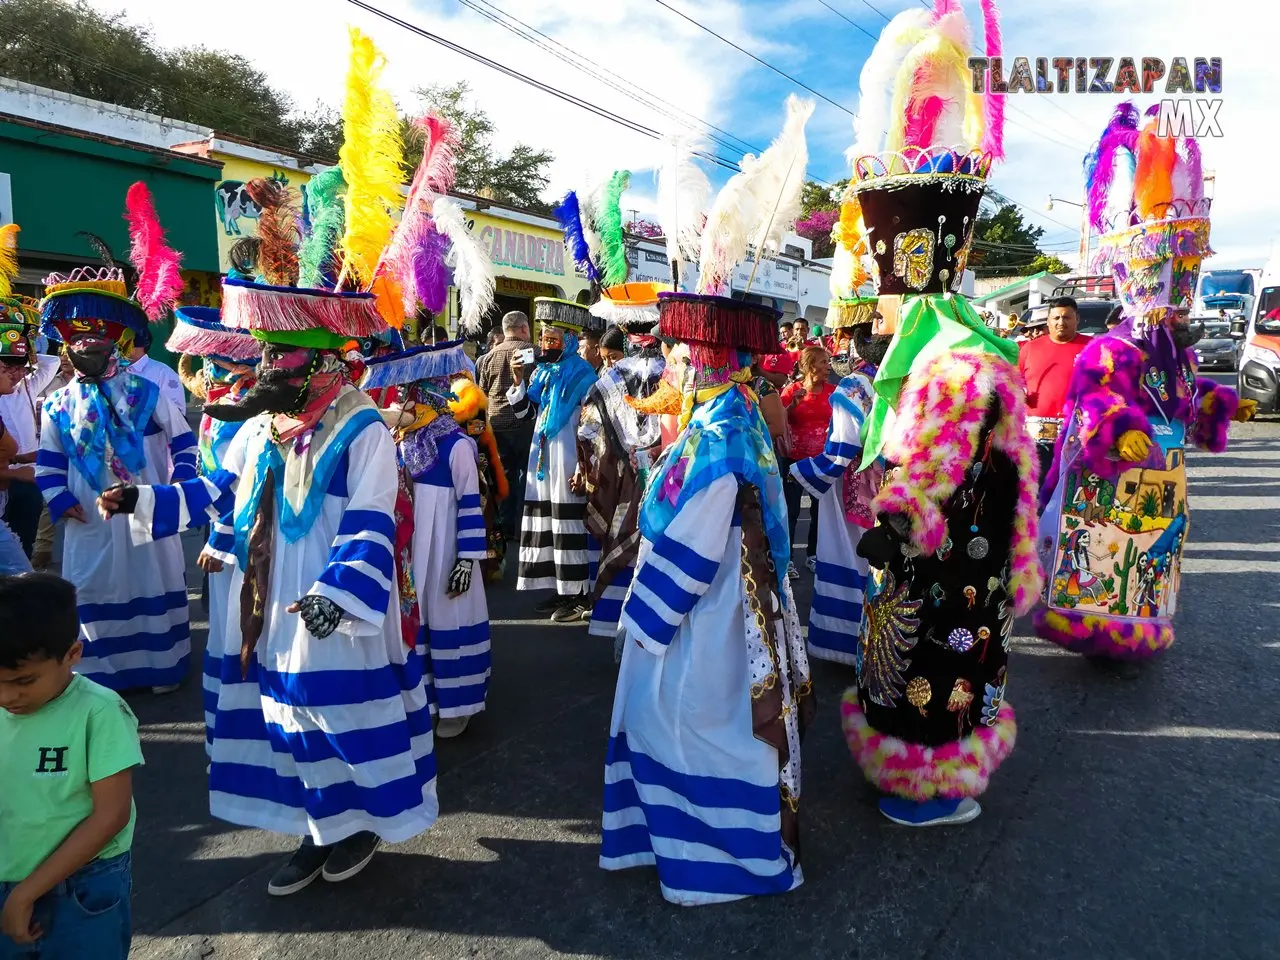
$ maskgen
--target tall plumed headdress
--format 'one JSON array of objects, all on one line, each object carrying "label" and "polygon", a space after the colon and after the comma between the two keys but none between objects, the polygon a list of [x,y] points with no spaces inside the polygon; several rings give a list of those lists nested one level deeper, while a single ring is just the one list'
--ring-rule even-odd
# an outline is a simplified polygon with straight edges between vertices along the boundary
[{"label": "tall plumed headdress", "polygon": [[601,298],[590,307],[590,313],[602,323],[615,325],[626,334],[646,334],[659,319],[658,302],[659,294],[669,290],[669,285],[646,282],[634,282],[607,288],[601,291]]},{"label": "tall plumed headdress", "polygon": [[174,328],[166,344],[166,349],[173,353],[197,357],[208,357],[240,364],[250,364],[260,359],[262,344],[247,331],[233,329],[222,324],[219,310],[213,307],[187,306],[176,309]]},{"label": "tall plumed headdress", "polygon": [[17,238],[20,228],[16,223],[0,227],[0,357],[18,357],[33,363],[35,355],[34,338],[39,320],[38,304],[29,298],[16,295],[11,286],[18,275]]},{"label": "tall plumed headdress", "polygon": [[1157,104],[1143,117],[1131,102],[1119,105],[1084,163],[1091,225],[1103,234],[1091,268],[1097,272],[1112,272],[1126,312],[1140,326],[1157,324],[1170,310],[1191,307],[1202,258],[1209,256],[1210,198],[1205,196],[1200,150],[1194,137],[1161,136]]},{"label": "tall plumed headdress", "polygon": [[140,181],[130,186],[125,199],[125,213],[130,241],[129,259],[137,277],[131,293],[124,272],[103,242],[91,236],[90,243],[104,256],[103,266],[82,266],[68,273],[51,273],[45,280],[46,293],[41,305],[42,321],[62,342],[89,332],[129,345],[129,341],[149,342],[149,322],[162,320],[176,304],[185,284],[180,272],[181,256],[167,242],[147,183]]},{"label": "tall plumed headdress", "polygon": [[[1003,157],[1004,94],[974,92],[968,63],[971,42],[968,24],[958,0],[936,0],[932,10],[912,9],[900,13],[886,26],[861,72],[860,115],[854,122],[855,143],[848,153],[853,175],[843,200],[857,207],[841,213],[846,237],[853,235],[857,218],[877,272],[880,295],[898,296],[959,290],[978,210],[993,162]],[[981,0],[986,55],[999,55],[1000,37],[998,13],[993,0]]]}]

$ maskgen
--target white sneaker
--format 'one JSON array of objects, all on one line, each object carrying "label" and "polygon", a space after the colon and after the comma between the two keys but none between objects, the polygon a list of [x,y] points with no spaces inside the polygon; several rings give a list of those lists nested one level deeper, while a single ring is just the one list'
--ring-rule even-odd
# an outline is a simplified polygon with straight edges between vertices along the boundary
[{"label": "white sneaker", "polygon": [[811,572],[816,572],[816,556],[808,556],[805,561],[807,569]]},{"label": "white sneaker", "polygon": [[444,739],[454,738],[462,734],[469,725],[470,716],[461,717],[441,718],[438,722],[435,734],[437,738]]},{"label": "white sneaker", "polygon": [[799,576],[798,570],[794,562],[789,562],[787,573],[788,580],[796,580]]}]

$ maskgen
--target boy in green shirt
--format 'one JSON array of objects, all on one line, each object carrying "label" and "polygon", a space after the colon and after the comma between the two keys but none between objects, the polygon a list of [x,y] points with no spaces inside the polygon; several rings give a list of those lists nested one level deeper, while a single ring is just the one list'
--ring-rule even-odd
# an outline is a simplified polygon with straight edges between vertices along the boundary
[{"label": "boy in green shirt", "polygon": [[0,578],[0,735],[0,960],[38,956],[43,960],[126,960],[131,942],[131,845],[135,817],[131,784],[131,769],[143,763],[134,715],[118,694],[72,672],[82,654],[74,586],[54,575],[35,573]]}]

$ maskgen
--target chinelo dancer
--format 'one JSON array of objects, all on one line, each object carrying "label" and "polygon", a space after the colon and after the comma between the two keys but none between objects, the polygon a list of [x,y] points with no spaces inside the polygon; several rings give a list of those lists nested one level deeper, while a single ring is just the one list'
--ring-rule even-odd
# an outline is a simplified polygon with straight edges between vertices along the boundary
[{"label": "chinelo dancer", "polygon": [[661,444],[659,417],[639,413],[626,399],[644,400],[656,390],[666,366],[659,342],[650,332],[658,318],[658,293],[664,288],[650,283],[636,283],[608,289],[590,310],[626,334],[625,356],[602,373],[586,395],[578,428],[579,470],[587,491],[586,529],[600,543],[600,559],[594,583],[589,634],[615,639],[623,601],[630,585],[640,540],[638,521],[640,502],[649,470]]},{"label": "chinelo dancer", "polygon": [[[255,370],[261,357],[262,343],[246,331],[232,329],[221,324],[219,310],[207,307],[181,307],[175,311],[175,325],[165,348],[180,356],[179,370],[183,375],[183,386],[197,399],[208,406],[236,404],[253,385]],[[228,514],[211,523],[209,542],[198,557],[198,566],[208,574],[207,607],[209,625],[202,674],[207,750],[211,748],[225,631],[232,572],[218,556],[231,553],[234,518]],[[242,421],[218,419],[206,410],[201,417],[198,441],[201,472],[207,476],[217,472]],[[194,359],[202,361],[198,372],[191,372]]]},{"label": "chinelo dancer", "polygon": [[488,556],[479,485],[477,445],[451,412],[451,384],[459,375],[473,373],[473,364],[463,351],[463,340],[413,348],[369,361],[361,384],[365,390],[403,387],[403,398],[391,417],[401,462],[413,485],[412,552],[413,585],[420,607],[422,630],[418,643],[425,649],[439,721],[436,735],[444,739],[461,735],[474,715],[484,710],[491,664],[488,608],[478,564]]},{"label": "chinelo dancer", "polygon": [[[861,116],[855,123],[852,182],[843,199],[853,204],[878,274],[877,333],[894,335],[874,380],[875,402],[864,428],[864,466],[883,456],[889,471],[871,507],[877,526],[863,534],[858,549],[873,567],[856,663],[858,682],[841,703],[845,732],[855,760],[870,782],[886,794],[879,808],[892,822],[912,826],[967,822],[981,813],[976,798],[1015,745],[1015,713],[1005,699],[1009,640],[1015,616],[1033,607],[1043,582],[1035,544],[1037,462],[1016,365],[1018,349],[988,328],[959,292],[980,202],[992,164],[1002,156],[1003,97],[969,95],[966,63],[968,27],[959,6],[940,0],[934,9],[903,11],[886,27],[862,75]],[[991,0],[983,0],[986,55],[999,55],[997,12]]]},{"label": "chinelo dancer", "polygon": [[807,657],[786,569],[790,551],[781,476],[751,382],[751,354],[778,351],[776,310],[719,296],[750,241],[760,251],[775,249],[797,215],[807,156],[803,128],[814,107],[791,97],[781,137],[726,184],[710,211],[700,258],[700,292],[659,295],[660,333],[690,345],[692,374],[681,417],[684,429],[653,468],[640,511],[641,548],[621,621],[625,637],[606,758],[601,867],[612,870],[655,865],[663,897],[688,907],[787,891],[801,884],[799,829],[801,737],[815,711]]},{"label": "chinelo dancer", "polygon": [[68,274],[50,274],[41,308],[44,327],[61,339],[76,373],[73,380],[44,402],[36,476],[53,520],[65,519],[62,576],[76,585],[84,654],[77,671],[114,690],[148,687],[159,693],[173,691],[188,673],[190,646],[184,553],[177,539],[161,543],[133,543],[124,525],[104,523],[92,506],[99,493],[115,483],[177,483],[196,475],[197,441],[178,405],[164,398],[155,382],[130,372],[127,355],[137,334],[172,308],[182,290],[178,253],[167,247],[149,190],[141,181],[131,186],[125,199],[138,284],[129,296],[123,272],[118,266],[81,267]]},{"label": "chinelo dancer", "polygon": [[1209,199],[1204,194],[1199,147],[1194,138],[1161,136],[1155,106],[1143,117],[1131,102],[1120,105],[1085,163],[1091,223],[1102,233],[1094,271],[1112,270],[1125,314],[1119,325],[1086,346],[1076,362],[1064,412],[1064,427],[1040,495],[1045,508],[1040,529],[1041,556],[1049,577],[1046,608],[1035,615],[1038,636],[1098,660],[1140,661],[1158,654],[1174,642],[1173,620],[1180,583],[1180,560],[1189,525],[1184,451],[1190,446],[1221,453],[1227,446],[1229,422],[1250,419],[1256,402],[1238,399],[1234,390],[1197,375],[1190,347],[1196,340],[1187,323],[1202,259],[1209,254]]},{"label": "chinelo dancer", "polygon": [[[102,493],[100,512],[130,516],[110,522],[138,542],[158,541],[229,513],[234,517],[233,549],[219,558],[233,566],[211,755],[210,812],[220,820],[301,837],[300,846],[267,884],[270,895],[292,895],[322,876],[331,883],[349,880],[369,865],[380,842],[402,842],[427,830],[439,815],[425,650],[404,633],[397,569],[395,512],[400,488],[394,440],[370,397],[349,382],[345,346],[384,329],[387,312],[404,314],[402,298],[386,295],[394,277],[381,272],[400,200],[399,122],[392,97],[377,84],[384,62],[368,38],[353,28],[341,155],[345,227],[333,228],[327,212],[311,204],[311,231],[299,244],[297,196],[284,185],[258,183],[261,282],[227,279],[223,283],[222,323],[251,333],[264,344],[256,384],[238,403],[217,409],[217,416],[245,420],[215,473],[173,486],[123,486]],[[441,196],[430,216],[438,226],[453,213]]]},{"label": "chinelo dancer", "polygon": [[791,476],[819,503],[814,588],[807,639],[810,656],[854,666],[862,618],[868,567],[866,559],[858,555],[857,546],[864,530],[872,527],[871,502],[881,470],[871,469],[862,472],[862,430],[875,398],[871,384],[877,370],[855,351],[852,331],[859,331],[864,351],[870,349],[871,319],[876,303],[875,297],[833,299],[827,314],[827,324],[850,335],[839,339],[848,346],[847,372],[831,396],[832,416],[823,453],[791,464]]},{"label": "chinelo dancer", "polygon": [[520,544],[517,588],[521,590],[555,590],[554,597],[535,608],[560,623],[584,619],[591,588],[590,556],[586,523],[586,496],[573,488],[578,469],[577,431],[583,402],[596,379],[595,370],[579,355],[577,334],[593,319],[585,306],[557,299],[536,298],[535,319],[542,324],[540,339],[542,355],[532,373],[520,366],[517,383],[508,391],[508,401],[518,419],[535,418],[535,430],[529,456]]}]

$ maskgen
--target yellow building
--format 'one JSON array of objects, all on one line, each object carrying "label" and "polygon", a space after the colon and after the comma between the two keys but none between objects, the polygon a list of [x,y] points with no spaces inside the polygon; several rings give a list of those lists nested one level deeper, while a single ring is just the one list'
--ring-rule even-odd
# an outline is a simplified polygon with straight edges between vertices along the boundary
[{"label": "yellow building", "polygon": [[[229,252],[233,244],[243,237],[257,235],[258,208],[243,189],[249,180],[261,177],[280,181],[301,197],[306,184],[323,165],[314,158],[257,145],[216,132],[206,138],[173,145],[173,150],[223,162],[222,177],[214,186],[210,200],[210,214],[216,230],[220,270],[224,274],[230,269]],[[215,278],[188,278],[189,286],[199,286],[203,295],[213,297],[200,302],[216,306],[220,301],[220,290]]]}]

